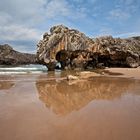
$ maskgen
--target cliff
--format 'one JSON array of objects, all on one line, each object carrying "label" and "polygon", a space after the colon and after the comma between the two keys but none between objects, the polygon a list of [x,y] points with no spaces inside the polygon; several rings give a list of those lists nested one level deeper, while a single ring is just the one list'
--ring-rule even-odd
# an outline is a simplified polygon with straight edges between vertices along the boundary
[{"label": "cliff", "polygon": [[77,30],[73,29],[69,29],[69,28],[62,25],[58,25],[51,28],[49,33],[46,32],[43,36],[43,39],[38,42],[37,47],[37,58],[39,62],[39,63],[43,64],[47,66],[49,70],[54,70],[55,67],[57,62],[60,62],[62,70],[63,69],[73,69],[77,68],[80,69],[89,69],[105,67],[132,67],[130,68],[138,67],[140,64],[140,37],[134,37],[126,39],[114,38],[112,36],[108,36],[96,38],[90,38],[88,37],[84,34]]},{"label": "cliff", "polygon": [[5,45],[0,45],[0,65],[14,65],[29,64],[35,64],[36,62],[36,55],[34,54],[23,53],[16,51],[10,46],[7,44],[3,44]]}]

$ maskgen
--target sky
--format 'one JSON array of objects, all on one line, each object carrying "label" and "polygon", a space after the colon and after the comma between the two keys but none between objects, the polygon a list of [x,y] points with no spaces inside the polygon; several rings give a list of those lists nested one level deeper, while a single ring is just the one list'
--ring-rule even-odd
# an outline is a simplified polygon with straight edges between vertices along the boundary
[{"label": "sky", "polygon": [[42,36],[45,32],[49,32],[49,30],[52,26],[62,24],[70,28],[78,29],[85,34],[90,37],[95,37],[107,35],[111,35],[114,37],[121,37],[123,38],[140,35],[140,0],[0,0],[0,44],[9,44],[15,49],[22,52],[36,53],[36,45],[41,38],[42,40]]}]

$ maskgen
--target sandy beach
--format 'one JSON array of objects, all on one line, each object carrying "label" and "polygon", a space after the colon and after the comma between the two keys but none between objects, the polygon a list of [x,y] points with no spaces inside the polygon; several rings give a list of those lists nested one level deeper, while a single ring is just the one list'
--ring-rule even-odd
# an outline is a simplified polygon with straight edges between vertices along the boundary
[{"label": "sandy beach", "polygon": [[113,68],[105,70],[104,75],[94,77],[88,80],[67,81],[66,78],[67,72],[51,72],[44,74],[40,74],[8,75],[0,75],[0,140],[40,140],[44,139],[55,140],[89,140],[93,139],[100,140],[140,140],[140,134],[139,132],[140,128],[140,69],[128,69]]},{"label": "sandy beach", "polygon": [[86,0],[17,0],[0,0],[0,140],[140,140],[140,0]]},{"label": "sandy beach", "polygon": [[106,68],[105,71],[105,73],[109,73],[107,74],[115,76],[124,77],[131,78],[140,79],[140,68]]}]

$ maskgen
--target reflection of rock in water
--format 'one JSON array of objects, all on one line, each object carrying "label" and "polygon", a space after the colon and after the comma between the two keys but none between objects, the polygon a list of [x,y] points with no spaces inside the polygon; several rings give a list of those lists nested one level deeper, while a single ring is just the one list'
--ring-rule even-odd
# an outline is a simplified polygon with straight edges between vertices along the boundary
[{"label": "reflection of rock in water", "polygon": [[12,81],[13,79],[13,77],[9,75],[3,75],[5,76],[1,75],[0,76],[0,90],[6,90],[12,88],[15,84],[16,83]]},{"label": "reflection of rock in water", "polygon": [[74,83],[68,83],[70,82],[64,80],[59,82],[53,81],[44,81],[38,80],[36,83],[37,88],[39,96],[40,99],[45,103],[48,108],[50,108],[57,114],[65,115],[75,110],[79,110],[80,109],[89,103],[90,101],[95,100],[99,100],[103,99],[110,100],[120,97],[123,94],[130,90],[134,89],[136,81],[131,79],[127,79],[123,78],[124,79],[118,78],[100,77],[96,77],[92,80],[88,81],[74,81]]},{"label": "reflection of rock in water", "polygon": [[12,88],[15,84],[13,82],[7,81],[0,81],[0,90],[4,90]]}]

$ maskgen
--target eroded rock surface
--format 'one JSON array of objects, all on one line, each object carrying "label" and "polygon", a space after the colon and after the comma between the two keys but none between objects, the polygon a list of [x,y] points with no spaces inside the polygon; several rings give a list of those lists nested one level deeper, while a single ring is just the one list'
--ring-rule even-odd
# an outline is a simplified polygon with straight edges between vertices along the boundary
[{"label": "eroded rock surface", "polygon": [[96,38],[93,39],[88,37],[84,34],[76,30],[72,29],[70,29],[62,25],[57,25],[59,26],[55,26],[50,29],[50,33],[46,33],[43,35],[43,39],[37,44],[37,58],[41,64],[45,64],[48,68],[50,70],[54,70],[57,62],[61,62],[61,68],[64,69],[76,69],[74,68],[83,69],[92,69],[98,67],[98,68],[109,67],[132,67],[130,68],[138,67],[140,64],[140,37],[135,37],[126,39],[114,38],[111,36],[102,37]]},{"label": "eroded rock surface", "polygon": [[3,45],[0,45],[0,65],[14,65],[29,64],[33,64],[37,63],[36,56],[35,54],[21,53],[17,51],[15,51],[12,47],[7,44]]}]

